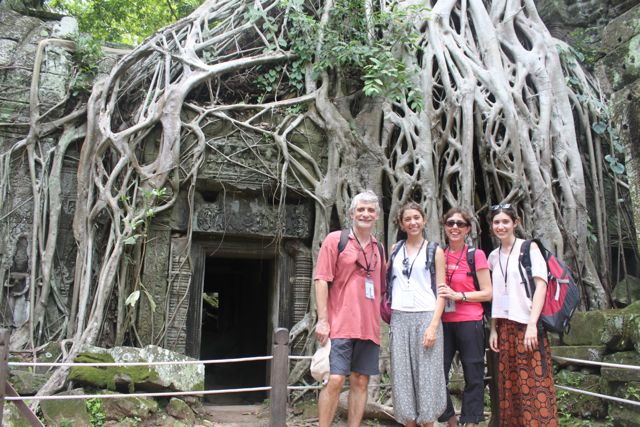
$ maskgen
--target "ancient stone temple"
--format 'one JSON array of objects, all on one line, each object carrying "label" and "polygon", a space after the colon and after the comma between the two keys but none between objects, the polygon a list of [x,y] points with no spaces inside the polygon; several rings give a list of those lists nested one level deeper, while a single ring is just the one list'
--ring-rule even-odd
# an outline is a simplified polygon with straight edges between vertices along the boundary
[{"label": "ancient stone temple", "polygon": [[[147,245],[141,260],[132,260],[142,271],[142,289],[135,321],[136,339],[140,345],[155,344],[201,359],[219,359],[270,354],[271,336],[274,327],[292,327],[308,310],[312,268],[311,247],[314,224],[314,202],[304,195],[304,179],[288,189],[283,208],[276,180],[278,155],[259,133],[238,135],[225,126],[208,126],[207,131],[207,152],[194,188],[181,189],[173,209],[152,220],[146,234]],[[4,155],[1,168],[7,179],[2,183],[0,283],[8,283],[8,291],[1,304],[4,325],[13,327],[16,338],[32,316],[34,307],[28,297],[33,282],[28,269],[33,217],[38,214],[33,202],[28,165],[24,157],[11,157],[9,150],[15,142],[27,138],[29,129],[27,125],[31,105],[30,90],[33,78],[38,78],[41,107],[61,117],[73,64],[71,44],[66,41],[78,27],[70,18],[45,20],[0,8],[0,103],[0,146]],[[76,203],[76,174],[82,139],[75,140],[60,161],[61,182],[50,182],[50,189],[59,188],[60,225],[56,254],[60,259],[51,275],[56,305],[46,308],[50,314],[47,325],[52,331],[68,328],[68,318],[53,316],[60,307],[69,307],[73,289],[76,249],[73,231],[73,219]],[[326,148],[322,134],[310,123],[304,123],[305,133],[295,135],[292,140],[311,154],[321,168],[326,162]],[[240,367],[248,385],[265,384],[266,363]],[[99,63],[103,73],[128,49],[106,49],[107,56]],[[238,387],[238,371],[226,369],[216,384],[220,385],[229,376]],[[114,342],[114,332],[107,327],[100,333],[103,346]],[[55,152],[56,139],[52,137],[49,146]]]}]

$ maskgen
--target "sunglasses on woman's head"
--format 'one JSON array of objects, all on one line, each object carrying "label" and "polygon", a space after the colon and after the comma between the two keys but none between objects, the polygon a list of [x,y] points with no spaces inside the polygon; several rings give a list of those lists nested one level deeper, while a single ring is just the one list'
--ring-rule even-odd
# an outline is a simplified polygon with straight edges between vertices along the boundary
[{"label": "sunglasses on woman's head", "polygon": [[455,226],[457,226],[459,228],[463,228],[468,226],[469,225],[467,222],[456,220],[449,220],[445,222],[445,225],[450,228],[452,228]]},{"label": "sunglasses on woman's head", "polygon": [[504,204],[500,204],[492,205],[490,208],[491,211],[494,211],[502,209],[512,209],[512,205],[510,203],[506,203]]}]

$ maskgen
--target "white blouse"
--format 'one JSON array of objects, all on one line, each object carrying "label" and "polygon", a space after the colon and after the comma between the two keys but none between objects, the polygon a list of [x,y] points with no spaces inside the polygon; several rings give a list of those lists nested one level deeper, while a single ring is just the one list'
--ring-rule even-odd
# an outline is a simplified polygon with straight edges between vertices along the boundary
[{"label": "white blouse", "polygon": [[[498,247],[490,253],[488,259],[489,267],[492,272],[493,295],[492,306],[492,317],[508,319],[523,324],[528,324],[532,305],[532,300],[527,295],[520,271],[522,268],[522,273],[526,279],[526,273],[523,267],[518,264],[523,240],[517,238],[510,253],[503,253]],[[547,280],[547,266],[539,249],[532,245],[530,250],[532,269],[532,276],[541,278],[546,284]]]},{"label": "white blouse", "polygon": [[[406,256],[406,245],[399,249],[393,260],[393,263],[387,268],[393,268],[392,309],[401,311],[414,312],[435,311],[436,298],[433,293],[431,285],[431,277],[430,272],[426,270],[426,263],[427,241],[425,243],[418,253],[412,257]],[[404,267],[403,260],[407,257],[407,264],[411,271],[409,281],[403,272]]]}]

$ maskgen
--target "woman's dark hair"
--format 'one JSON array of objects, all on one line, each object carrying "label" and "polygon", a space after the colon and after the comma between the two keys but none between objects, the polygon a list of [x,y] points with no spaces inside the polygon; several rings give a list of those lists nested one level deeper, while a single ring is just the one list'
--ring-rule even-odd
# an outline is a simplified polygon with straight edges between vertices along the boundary
[{"label": "woman's dark hair", "polygon": [[471,217],[467,211],[463,209],[456,207],[451,207],[443,216],[443,223],[446,223],[449,218],[456,214],[457,214],[461,215],[464,220],[467,224],[467,225],[471,225],[472,221]]},{"label": "woman's dark hair", "polygon": [[493,218],[500,213],[504,213],[510,217],[514,222],[519,219],[517,213],[515,209],[511,204],[506,203],[504,204],[500,204],[491,206],[489,213],[489,222],[492,222]]},{"label": "woman's dark hair", "polygon": [[422,218],[426,220],[426,214],[423,208],[416,202],[412,201],[405,204],[399,209],[398,214],[396,220],[398,225],[402,224],[402,219],[405,212],[405,211],[410,210],[415,210],[419,212],[422,217]]}]

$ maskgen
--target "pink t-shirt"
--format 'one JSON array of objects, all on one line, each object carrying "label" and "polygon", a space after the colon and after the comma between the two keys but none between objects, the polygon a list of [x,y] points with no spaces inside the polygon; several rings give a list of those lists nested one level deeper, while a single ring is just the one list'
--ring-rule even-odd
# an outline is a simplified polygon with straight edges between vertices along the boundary
[{"label": "pink t-shirt", "polygon": [[[452,252],[445,249],[446,261],[446,277],[449,285],[455,292],[471,292],[476,291],[472,275],[469,275],[470,269],[467,260],[467,244],[464,249],[458,252]],[[442,317],[442,322],[482,321],[483,313],[482,302],[471,302],[455,301],[455,312],[443,312]],[[485,253],[481,249],[476,249],[474,255],[476,272],[489,267]]]},{"label": "pink t-shirt", "polygon": [[[364,252],[354,237],[350,234],[348,243],[342,253],[338,255],[338,245],[341,231],[335,231],[326,236],[321,247],[316,265],[315,280],[323,280],[329,282],[328,307],[328,319],[330,327],[330,338],[346,338],[368,340],[380,345],[380,311],[381,293],[385,285],[386,262],[380,255],[376,240],[372,237],[370,244],[364,247]],[[374,299],[367,298],[365,294],[365,279],[367,275],[365,268],[368,264],[371,271],[370,275],[374,283]]]}]

